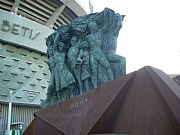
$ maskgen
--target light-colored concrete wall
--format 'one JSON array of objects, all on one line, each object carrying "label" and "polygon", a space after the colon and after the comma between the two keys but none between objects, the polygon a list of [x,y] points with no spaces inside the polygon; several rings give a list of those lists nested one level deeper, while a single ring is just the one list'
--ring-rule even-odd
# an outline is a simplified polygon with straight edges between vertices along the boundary
[{"label": "light-colored concrete wall", "polygon": [[12,14],[8,12],[1,10],[0,11],[0,40],[14,44],[18,46],[21,46],[29,48],[43,53],[46,53],[47,48],[46,45],[46,39],[53,31],[53,30],[43,25],[37,23],[26,18],[18,16],[19,15]]},{"label": "light-colored concrete wall", "polygon": [[37,23],[26,18],[21,17],[17,15],[1,10],[0,11],[0,69],[0,102],[8,102],[8,91],[13,89],[13,102],[20,104],[27,104],[32,105],[39,106],[41,102],[46,98],[46,95],[50,73],[47,63],[46,50],[47,50],[46,43],[46,39],[53,31],[53,30],[43,25]]},{"label": "light-colored concrete wall", "polygon": [[85,11],[79,4],[76,0],[61,0],[61,2],[67,6],[69,8],[77,15],[79,16],[86,15],[86,12]]},{"label": "light-colored concrete wall", "polygon": [[23,104],[35,106],[39,106],[40,105],[42,101],[44,101],[46,97],[47,89],[50,77],[50,73],[49,68],[47,64],[47,56],[44,54],[38,53],[34,51],[23,48],[19,48],[13,45],[6,43],[4,43],[0,41],[0,105],[2,103],[1,102],[6,103],[8,103],[9,99],[9,91],[12,90],[13,92],[12,99],[13,103],[19,104]]}]

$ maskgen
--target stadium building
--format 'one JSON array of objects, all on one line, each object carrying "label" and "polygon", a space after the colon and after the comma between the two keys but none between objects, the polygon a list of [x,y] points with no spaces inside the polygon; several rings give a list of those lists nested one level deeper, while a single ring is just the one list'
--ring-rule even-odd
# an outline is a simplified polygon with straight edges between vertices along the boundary
[{"label": "stadium building", "polygon": [[40,109],[40,103],[45,100],[46,96],[47,89],[50,76],[50,72],[47,64],[46,47],[45,41],[48,36],[58,27],[64,24],[68,24],[79,16],[87,14],[78,3],[77,1],[73,0],[0,0],[0,67],[0,134],[3,134],[6,129],[7,123],[8,113],[9,91],[13,91],[12,99],[13,103],[12,110],[12,116],[11,123],[23,123],[23,130],[27,127],[33,118],[33,113]]}]

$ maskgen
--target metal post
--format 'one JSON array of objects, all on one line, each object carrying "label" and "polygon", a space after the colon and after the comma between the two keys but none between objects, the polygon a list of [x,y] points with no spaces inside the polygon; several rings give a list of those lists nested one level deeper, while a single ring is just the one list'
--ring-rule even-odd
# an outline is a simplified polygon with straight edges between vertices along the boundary
[{"label": "metal post", "polygon": [[10,135],[10,129],[11,119],[12,105],[12,93],[14,92],[10,91],[9,94],[9,104],[8,117],[7,131],[7,135]]},{"label": "metal post", "polygon": [[90,0],[89,1],[89,9],[92,14],[93,12],[93,6]]},{"label": "metal post", "polygon": [[20,0],[15,0],[13,5],[11,11],[12,12],[16,14],[17,14],[20,3]]}]

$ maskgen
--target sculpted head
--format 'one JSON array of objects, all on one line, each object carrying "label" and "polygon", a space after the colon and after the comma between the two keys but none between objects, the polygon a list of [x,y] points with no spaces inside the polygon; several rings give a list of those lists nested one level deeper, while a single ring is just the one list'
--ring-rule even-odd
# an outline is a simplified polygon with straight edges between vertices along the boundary
[{"label": "sculpted head", "polygon": [[63,26],[59,27],[57,31],[59,35],[59,38],[62,40],[60,41],[67,42],[69,40],[69,36],[70,26],[68,25],[61,25]]},{"label": "sculpted head", "polygon": [[88,48],[89,47],[87,41],[82,41],[81,43],[81,47],[84,48]]},{"label": "sculpted head", "polygon": [[53,48],[51,47],[50,46],[47,50],[48,57],[54,56],[53,55],[54,51],[53,53]]},{"label": "sculpted head", "polygon": [[72,37],[70,42],[72,46],[75,46],[76,45],[78,41],[78,37],[76,36],[74,36]]},{"label": "sculpted head", "polygon": [[93,35],[88,35],[86,38],[86,40],[89,45],[90,46],[94,46],[94,43],[95,39]]},{"label": "sculpted head", "polygon": [[89,22],[88,27],[91,32],[98,31],[98,26],[95,20],[91,20],[93,21]]},{"label": "sculpted head", "polygon": [[65,44],[62,42],[58,42],[57,45],[57,51],[62,52]]}]

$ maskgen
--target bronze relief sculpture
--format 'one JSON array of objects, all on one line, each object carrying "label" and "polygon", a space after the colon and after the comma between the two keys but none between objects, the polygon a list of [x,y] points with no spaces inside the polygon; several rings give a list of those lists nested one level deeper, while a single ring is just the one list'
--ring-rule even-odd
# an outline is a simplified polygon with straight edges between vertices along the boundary
[{"label": "bronze relief sculpture", "polygon": [[46,44],[47,46],[48,62],[51,73],[51,76],[48,89],[46,101],[41,104],[46,107],[59,102],[73,97],[81,94],[90,90],[98,87],[104,84],[105,82],[110,81],[118,77],[125,75],[126,72],[125,67],[125,58],[116,54],[115,55],[117,44],[117,38],[120,30],[122,26],[122,23],[124,16],[114,12],[113,10],[106,8],[100,13],[94,13],[87,15],[79,17],[68,25],[62,25],[48,37]]}]

